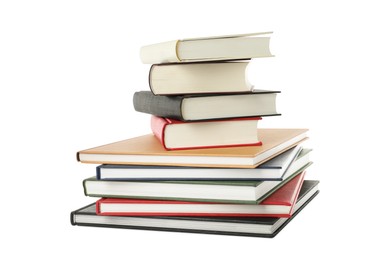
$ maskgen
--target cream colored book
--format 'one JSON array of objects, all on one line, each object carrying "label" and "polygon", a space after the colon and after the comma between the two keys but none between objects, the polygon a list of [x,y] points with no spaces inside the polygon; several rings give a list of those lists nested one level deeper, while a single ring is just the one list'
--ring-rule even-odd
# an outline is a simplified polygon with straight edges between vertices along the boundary
[{"label": "cream colored book", "polygon": [[254,168],[263,162],[267,161],[303,141],[307,138],[307,129],[258,129],[258,134],[259,138],[262,142],[262,146],[246,146],[240,147],[218,148],[183,150],[169,151],[165,150],[157,138],[152,134],[145,135],[80,151],[76,154],[79,161],[85,163],[103,164],[156,165],[189,166],[198,167]]},{"label": "cream colored book", "polygon": [[247,61],[234,61],[230,62],[215,62],[197,63],[175,64],[165,64],[153,65],[150,70],[149,77],[149,83],[151,91],[156,95],[173,95],[196,94],[219,93],[223,93],[250,92],[253,88],[253,87],[246,77],[246,69],[249,62]]},{"label": "cream colored book", "polygon": [[271,57],[273,56],[270,51],[270,34],[273,32],[261,32],[259,33],[255,33],[217,36],[176,40],[143,46],[140,51],[140,57],[142,62],[146,64],[174,63],[181,62],[194,62],[220,60],[226,60],[247,59],[263,57]]}]

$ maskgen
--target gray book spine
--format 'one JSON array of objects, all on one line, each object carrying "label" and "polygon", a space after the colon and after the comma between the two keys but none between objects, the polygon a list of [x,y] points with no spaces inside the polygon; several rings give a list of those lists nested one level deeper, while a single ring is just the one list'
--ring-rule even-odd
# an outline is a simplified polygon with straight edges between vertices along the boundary
[{"label": "gray book spine", "polygon": [[181,107],[183,98],[183,96],[155,96],[152,92],[148,91],[140,91],[135,93],[134,92],[133,101],[133,105],[135,110],[139,112],[145,113],[161,117],[164,117],[184,121],[181,111]]}]

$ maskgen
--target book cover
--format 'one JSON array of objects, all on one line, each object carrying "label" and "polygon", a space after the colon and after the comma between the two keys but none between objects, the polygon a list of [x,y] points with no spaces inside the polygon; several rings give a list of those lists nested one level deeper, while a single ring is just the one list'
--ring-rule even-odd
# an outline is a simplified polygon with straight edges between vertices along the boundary
[{"label": "book cover", "polygon": [[103,198],[96,202],[96,211],[98,215],[127,216],[215,216],[226,217],[230,216],[253,217],[291,217],[293,207],[296,201],[304,179],[304,173],[301,173],[288,182],[267,198],[257,205],[206,203],[183,201],[146,200],[136,199],[125,199]]},{"label": "book cover", "polygon": [[266,237],[270,238],[274,237],[293,219],[297,216],[302,209],[308,205],[319,192],[318,185],[319,181],[309,181],[305,180],[303,184],[296,204],[293,210],[293,215],[289,218],[253,217],[255,218],[241,217],[172,217],[168,216],[162,217],[156,217],[152,216],[146,217],[114,216],[100,216],[96,214],[96,207],[95,203],[86,206],[70,213],[70,221],[72,225],[95,227],[118,228],[147,230],[181,232],[211,234],[244,236],[261,237]]},{"label": "book cover", "polygon": [[260,146],[252,146],[221,148],[186,150],[168,151],[163,148],[157,138],[152,134],[137,137],[100,146],[80,151],[77,154],[77,160],[84,163],[107,164],[154,165],[186,166],[201,167],[251,168],[254,168],[267,161],[307,139],[307,129],[258,129],[258,138],[264,143]]}]

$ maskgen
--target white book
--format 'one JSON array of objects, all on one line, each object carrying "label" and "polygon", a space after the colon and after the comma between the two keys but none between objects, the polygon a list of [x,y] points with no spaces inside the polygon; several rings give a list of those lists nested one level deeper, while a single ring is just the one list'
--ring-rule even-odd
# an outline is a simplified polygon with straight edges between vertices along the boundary
[{"label": "white book", "polygon": [[249,61],[231,61],[229,62],[217,62],[197,63],[175,64],[157,64],[152,66],[149,73],[149,83],[151,91],[156,95],[173,95],[194,94],[217,93],[227,93],[248,92],[252,91],[253,85],[247,80],[246,71]]},{"label": "white book", "polygon": [[263,57],[271,57],[273,56],[270,51],[270,34],[273,32],[259,32],[261,33],[239,34],[233,35],[217,36],[197,38],[191,38],[164,42],[143,46],[140,51],[140,57],[142,62],[146,64],[175,63],[180,62],[196,62],[203,61],[224,60],[247,59]]}]

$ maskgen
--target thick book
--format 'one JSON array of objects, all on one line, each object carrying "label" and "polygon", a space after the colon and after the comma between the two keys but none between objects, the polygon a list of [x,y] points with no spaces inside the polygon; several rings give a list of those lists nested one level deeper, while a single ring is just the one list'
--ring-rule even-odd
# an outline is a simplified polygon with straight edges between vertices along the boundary
[{"label": "thick book", "polygon": [[242,118],[207,121],[185,122],[167,118],[163,118],[155,116],[151,116],[151,130],[166,150],[176,150],[193,149],[206,148],[227,147],[261,145],[261,142],[257,134],[257,124],[261,117]]},{"label": "thick book", "polygon": [[137,137],[88,149],[77,152],[77,160],[84,163],[107,164],[152,165],[186,166],[201,167],[249,168],[254,168],[302,142],[307,139],[307,129],[258,129],[258,133],[259,139],[263,141],[261,146],[252,146],[219,148],[203,149],[168,151],[164,149],[156,137],[152,134]]},{"label": "thick book", "polygon": [[257,205],[214,203],[199,202],[177,201],[154,200],[126,199],[102,198],[96,202],[97,215],[130,216],[211,216],[230,217],[234,216],[241,217],[291,217],[292,213],[292,209],[296,201],[302,184],[304,179],[304,173],[301,173],[280,188],[267,198]]},{"label": "thick book", "polygon": [[159,166],[137,165],[101,165],[96,167],[96,178],[100,180],[139,180],[143,181],[152,180],[240,180],[264,181],[269,180],[280,181],[286,172],[290,171],[294,172],[308,163],[310,159],[309,156],[311,149],[302,149],[299,145],[288,150],[253,169],[239,168],[208,168],[172,166]]},{"label": "thick book", "polygon": [[140,57],[142,62],[146,64],[171,63],[184,62],[194,62],[216,60],[224,60],[247,59],[265,57],[272,57],[269,46],[270,42],[270,36],[272,32],[262,32],[260,33],[240,34],[232,35],[216,36],[197,38],[191,38],[179,40],[175,40],[143,46],[140,51]]},{"label": "thick book", "polygon": [[250,204],[258,204],[277,190],[293,178],[307,169],[311,165],[311,161],[308,164],[288,176],[284,176],[282,181],[185,181],[122,181],[98,180],[94,177],[88,178],[83,181],[84,192],[86,196],[97,197],[120,198],[143,199],[165,200],[186,201],[212,202],[227,203]]},{"label": "thick book", "polygon": [[233,61],[229,62],[219,62],[197,63],[173,64],[156,64],[151,66],[149,74],[149,86],[154,95],[172,95],[195,94],[220,93],[235,93],[248,92],[252,91],[253,87],[248,80],[246,76],[246,69],[249,62],[247,61]]},{"label": "thick book", "polygon": [[215,94],[193,95],[169,96],[159,96],[155,95],[150,91],[143,91],[135,92],[133,96],[133,106],[136,111],[162,117],[184,121],[191,121],[248,117],[278,116],[276,105],[276,99],[277,95],[281,91],[257,90],[248,93],[232,94]]},{"label": "thick book", "polygon": [[122,228],[131,229],[165,231],[212,234],[245,236],[262,237],[275,237],[292,219],[296,217],[301,210],[319,193],[318,185],[319,181],[313,181],[305,180],[300,191],[297,202],[293,209],[293,215],[289,218],[253,217],[254,218],[242,217],[179,217],[165,216],[161,217],[151,216],[140,217],[124,216],[100,216],[96,214],[96,207],[95,203],[86,206],[70,213],[70,220],[72,225],[95,227]]}]

